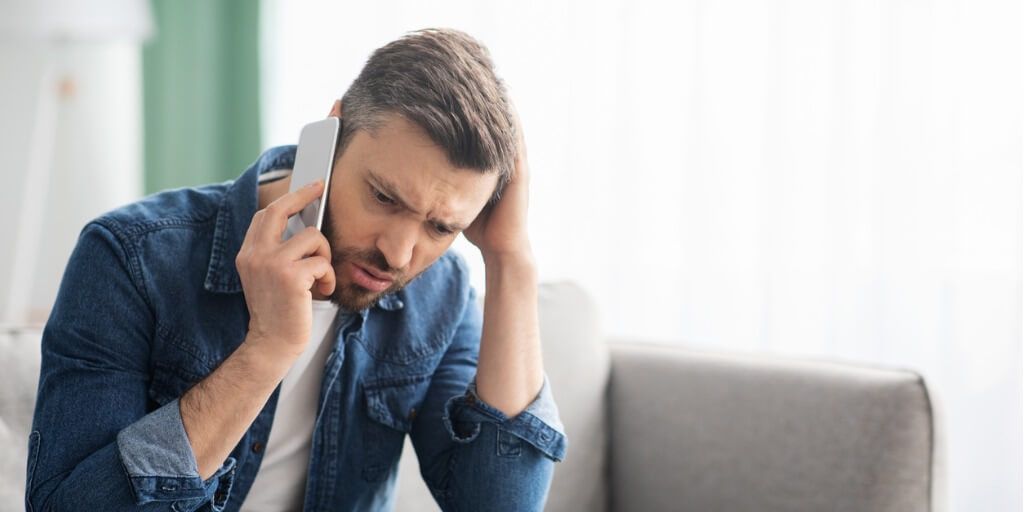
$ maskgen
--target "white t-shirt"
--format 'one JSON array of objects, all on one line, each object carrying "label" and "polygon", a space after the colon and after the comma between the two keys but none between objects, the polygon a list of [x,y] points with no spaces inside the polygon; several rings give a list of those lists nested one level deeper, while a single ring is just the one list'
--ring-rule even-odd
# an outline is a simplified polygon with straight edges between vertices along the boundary
[{"label": "white t-shirt", "polygon": [[273,512],[302,510],[303,505],[313,430],[317,413],[322,377],[326,360],[332,349],[338,323],[345,315],[339,315],[339,307],[328,300],[313,300],[313,310],[311,339],[304,352],[295,362],[283,379],[271,430],[259,471],[241,508],[241,512]]}]

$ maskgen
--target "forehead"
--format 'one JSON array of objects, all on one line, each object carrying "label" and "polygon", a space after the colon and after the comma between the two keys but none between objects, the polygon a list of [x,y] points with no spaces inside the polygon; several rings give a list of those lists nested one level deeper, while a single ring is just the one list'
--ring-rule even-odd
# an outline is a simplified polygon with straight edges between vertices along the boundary
[{"label": "forehead", "polygon": [[377,181],[389,186],[419,212],[441,215],[452,221],[467,221],[472,219],[486,203],[497,184],[498,176],[496,172],[483,172],[453,166],[443,149],[432,141],[423,129],[399,115],[389,115],[383,123],[372,132],[361,130],[355,133],[342,157],[342,164],[351,168],[360,179]]}]

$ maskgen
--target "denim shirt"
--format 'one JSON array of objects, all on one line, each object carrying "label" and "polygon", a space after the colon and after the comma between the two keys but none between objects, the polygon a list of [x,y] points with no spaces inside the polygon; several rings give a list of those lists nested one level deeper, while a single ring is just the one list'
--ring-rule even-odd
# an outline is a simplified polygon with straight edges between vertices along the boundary
[{"label": "denim shirt", "polygon": [[[26,506],[29,511],[102,510],[236,511],[240,508],[258,471],[274,417],[280,385],[215,475],[203,481],[182,423],[178,400],[189,388],[215,370],[246,338],[249,315],[234,261],[256,208],[259,174],[293,167],[296,146],[281,146],[267,151],[237,179],[219,184],[161,192],[103,215],[84,226],[66,269],[42,339],[42,366],[27,459]],[[323,375],[311,447],[304,510],[379,510],[392,508],[397,465],[406,434],[410,435],[423,479],[442,510],[540,510],[547,496],[554,464],[565,456],[567,441],[545,373],[542,389],[525,410],[511,418],[481,400],[474,387],[483,317],[463,259],[449,250],[403,290],[384,296],[375,306],[356,312],[337,332]]]}]

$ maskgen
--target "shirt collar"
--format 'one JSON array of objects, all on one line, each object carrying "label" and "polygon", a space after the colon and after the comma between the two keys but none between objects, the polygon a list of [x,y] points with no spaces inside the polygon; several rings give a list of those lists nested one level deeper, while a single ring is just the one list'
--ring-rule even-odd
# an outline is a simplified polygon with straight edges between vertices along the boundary
[{"label": "shirt collar", "polygon": [[[294,164],[297,145],[286,145],[271,148],[265,151],[243,174],[230,184],[219,207],[212,242],[212,247],[204,287],[208,291],[216,293],[237,293],[243,291],[235,263],[235,259],[240,249],[252,218],[258,208],[258,181],[261,174],[282,169],[291,169]],[[403,309],[404,303],[400,296],[401,291],[382,296],[376,305],[383,309],[391,311]]]}]

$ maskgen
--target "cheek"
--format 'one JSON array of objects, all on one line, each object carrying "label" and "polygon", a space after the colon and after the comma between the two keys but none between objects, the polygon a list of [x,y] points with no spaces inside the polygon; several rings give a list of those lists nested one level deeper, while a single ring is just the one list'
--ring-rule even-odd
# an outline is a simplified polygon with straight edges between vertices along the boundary
[{"label": "cheek", "polygon": [[380,221],[359,202],[357,197],[348,196],[332,198],[330,214],[332,221],[333,234],[338,242],[342,242],[347,246],[364,247],[372,243],[373,235]]}]

